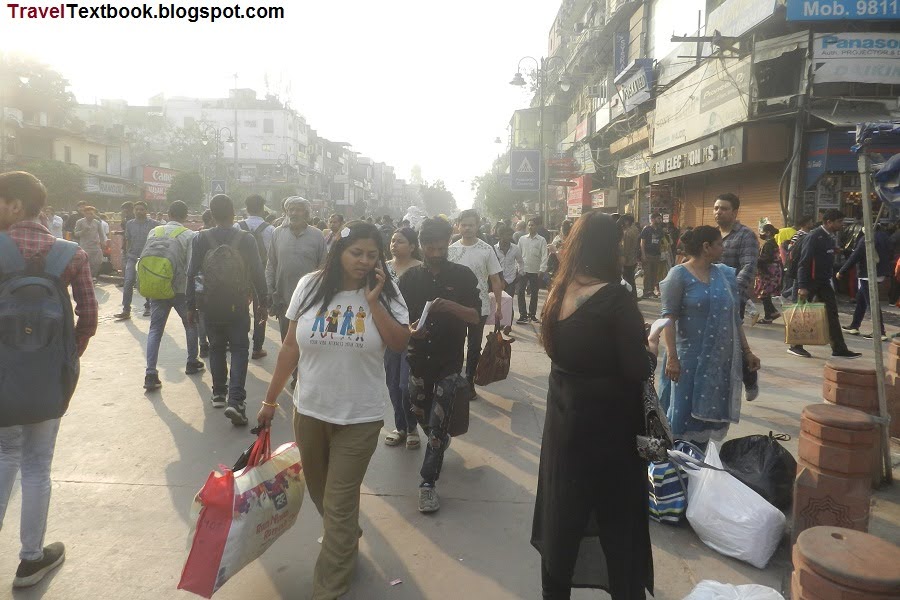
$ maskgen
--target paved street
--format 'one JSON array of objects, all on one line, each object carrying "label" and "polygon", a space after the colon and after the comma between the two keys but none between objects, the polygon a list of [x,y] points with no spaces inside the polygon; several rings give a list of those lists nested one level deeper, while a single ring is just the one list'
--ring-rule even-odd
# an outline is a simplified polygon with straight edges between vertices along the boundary
[{"label": "paved street", "polygon": [[[235,428],[210,402],[210,376],[184,376],[184,335],[177,317],[170,318],[160,358],[161,391],[143,394],[144,345],[150,319],[137,316],[130,322],[115,323],[111,316],[120,306],[121,290],[106,282],[96,289],[101,303],[101,324],[84,358],[80,385],[61,429],[53,472],[54,484],[47,540],[67,543],[67,563],[32,590],[12,593],[9,586],[18,558],[19,491],[15,491],[0,540],[0,598],[66,600],[106,598],[153,599],[188,598],[175,588],[186,556],[192,498],[213,467],[232,463],[251,440],[248,430]],[[437,515],[423,516],[416,511],[416,491],[422,452],[379,446],[363,486],[361,554],[351,599],[539,599],[539,557],[529,544],[549,363],[531,327],[516,326],[512,373],[507,380],[480,390],[481,400],[473,404],[470,432],[452,443],[439,485],[443,507]],[[787,446],[795,454],[800,409],[821,399],[821,372],[826,348],[810,348],[817,358],[805,360],[786,355],[780,324],[749,329],[750,343],[763,362],[760,399],[744,407],[742,422],[731,429],[731,437],[778,430],[794,436]],[[651,524],[658,600],[680,600],[703,578],[739,584],[755,582],[786,590],[789,578],[788,550],[784,544],[765,571],[719,555],[702,544],[687,525],[677,528]],[[308,497],[297,522],[265,555],[226,584],[215,596],[221,600],[284,598],[308,598],[321,521]],[[871,531],[900,544],[900,485],[876,494]],[[276,360],[277,326],[268,330],[268,358],[251,362],[248,378],[248,414],[255,414]],[[288,442],[292,436],[286,412],[276,421],[272,442]],[[871,360],[871,342],[851,337],[850,346]],[[656,317],[658,300],[640,303],[648,318]],[[608,597],[582,590],[573,595],[578,599]],[[282,395],[282,406],[291,406],[288,394]]]}]

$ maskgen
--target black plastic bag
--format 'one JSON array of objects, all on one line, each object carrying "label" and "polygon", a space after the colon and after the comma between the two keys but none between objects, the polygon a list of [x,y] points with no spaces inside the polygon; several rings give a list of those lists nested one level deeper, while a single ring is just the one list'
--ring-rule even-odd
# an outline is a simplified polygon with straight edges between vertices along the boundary
[{"label": "black plastic bag", "polygon": [[790,436],[783,434],[774,435],[770,430],[769,435],[755,435],[734,439],[723,444],[720,451],[720,457],[725,469],[776,507],[783,510],[787,509],[791,504],[797,468],[796,459],[778,442],[790,440]]}]

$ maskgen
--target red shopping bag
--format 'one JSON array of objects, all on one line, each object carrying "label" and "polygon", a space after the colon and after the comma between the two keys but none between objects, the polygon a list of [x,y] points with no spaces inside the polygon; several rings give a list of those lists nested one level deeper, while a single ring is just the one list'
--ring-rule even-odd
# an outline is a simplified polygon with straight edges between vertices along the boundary
[{"label": "red shopping bag", "polygon": [[270,446],[270,434],[268,429],[262,431],[254,444],[250,449],[246,467],[236,471],[222,467],[222,472],[213,471],[195,498],[192,513],[195,525],[191,534],[191,548],[177,587],[208,598],[231,577],[258,557],[294,524],[302,504],[305,486],[299,451],[295,443],[284,444],[271,453]]}]

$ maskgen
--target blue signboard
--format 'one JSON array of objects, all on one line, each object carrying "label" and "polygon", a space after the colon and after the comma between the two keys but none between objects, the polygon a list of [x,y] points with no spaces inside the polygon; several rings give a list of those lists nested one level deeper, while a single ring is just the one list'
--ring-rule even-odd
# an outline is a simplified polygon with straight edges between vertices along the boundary
[{"label": "blue signboard", "polygon": [[539,191],[541,183],[541,154],[539,150],[514,150],[510,152],[510,188],[515,191]]},{"label": "blue signboard", "polygon": [[846,20],[900,20],[900,0],[787,0],[786,21],[823,21]]},{"label": "blue signboard", "polygon": [[223,194],[227,193],[226,180],[223,180],[214,179],[210,181],[210,190],[213,195],[219,194]]}]

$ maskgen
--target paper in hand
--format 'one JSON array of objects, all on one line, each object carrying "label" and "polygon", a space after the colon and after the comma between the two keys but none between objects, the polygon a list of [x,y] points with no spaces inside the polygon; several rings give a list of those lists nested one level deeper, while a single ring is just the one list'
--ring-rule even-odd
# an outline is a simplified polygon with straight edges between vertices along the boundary
[{"label": "paper in hand", "polygon": [[433,301],[427,301],[420,317],[417,324],[416,331],[420,331],[425,328],[425,326],[429,311]]}]

